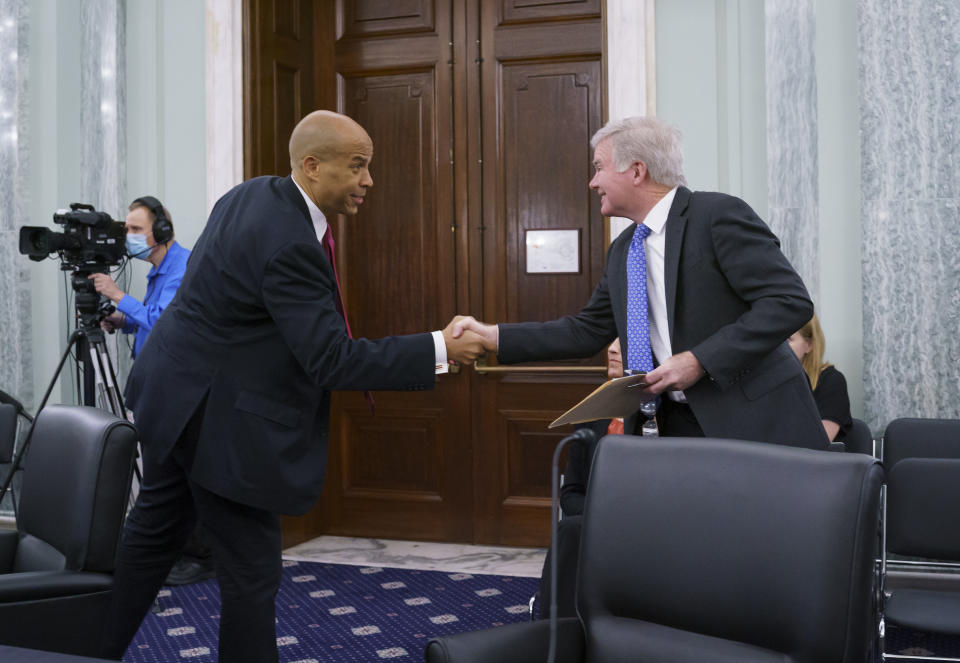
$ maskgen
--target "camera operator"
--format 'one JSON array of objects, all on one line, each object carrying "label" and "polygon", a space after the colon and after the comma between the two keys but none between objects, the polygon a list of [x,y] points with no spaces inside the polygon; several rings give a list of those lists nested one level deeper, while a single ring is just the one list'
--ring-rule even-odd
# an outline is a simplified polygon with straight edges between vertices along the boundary
[{"label": "camera operator", "polygon": [[142,303],[120,289],[110,275],[97,273],[89,276],[97,292],[111,300],[119,312],[103,320],[102,327],[109,332],[118,329],[125,333],[134,333],[136,337],[133,352],[134,358],[139,353],[150,331],[162,312],[173,298],[182,279],[190,252],[175,241],[172,222],[169,212],[158,199],[151,196],[136,198],[130,205],[126,221],[126,244],[128,255],[149,262],[154,265],[148,274],[146,294]]}]

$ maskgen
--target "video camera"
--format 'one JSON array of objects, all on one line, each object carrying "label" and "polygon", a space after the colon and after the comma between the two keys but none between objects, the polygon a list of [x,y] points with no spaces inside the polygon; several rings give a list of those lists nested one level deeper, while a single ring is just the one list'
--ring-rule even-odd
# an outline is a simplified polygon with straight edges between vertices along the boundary
[{"label": "video camera", "polygon": [[126,254],[125,238],[126,232],[125,223],[114,221],[106,212],[97,212],[92,204],[72,203],[69,211],[59,210],[52,215],[54,222],[64,226],[63,232],[57,232],[45,227],[33,226],[24,226],[20,228],[19,252],[35,261],[40,261],[55,253],[60,255],[62,271],[72,271],[71,285],[75,293],[75,303],[81,326],[89,330],[98,329],[98,322],[114,311],[114,307],[107,299],[100,296],[88,276],[94,273],[108,273],[110,268],[120,264]]},{"label": "video camera", "polygon": [[106,212],[97,212],[91,204],[71,203],[70,211],[58,210],[53,216],[54,223],[65,226],[63,232],[57,232],[41,226],[24,226],[20,228],[19,252],[35,261],[40,261],[55,253],[59,254],[63,264],[62,269],[88,272],[107,272],[109,268],[119,264],[125,255],[125,239],[126,231],[124,223],[112,219]]}]

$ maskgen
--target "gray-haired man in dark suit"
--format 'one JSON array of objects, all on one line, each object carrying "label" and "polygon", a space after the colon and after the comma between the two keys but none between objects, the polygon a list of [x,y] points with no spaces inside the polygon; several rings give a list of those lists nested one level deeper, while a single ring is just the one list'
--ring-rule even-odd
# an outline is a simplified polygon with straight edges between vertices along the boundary
[{"label": "gray-haired man in dark suit", "polygon": [[[454,327],[480,332],[489,351],[496,351],[500,362],[590,357],[619,335],[627,369],[648,371],[645,388],[638,390],[637,403],[659,397],[658,421],[662,435],[697,435],[754,440],[821,449],[828,445],[807,379],[785,340],[813,315],[813,306],[802,281],[780,250],[777,237],[743,200],[721,193],[693,192],[685,187],[679,132],[653,117],[636,117],[609,123],[593,137],[595,175],[589,184],[601,197],[601,213],[635,221],[610,245],[604,275],[586,306],[579,313],[548,322],[486,325],[468,317]],[[633,278],[643,294],[639,301],[630,287],[631,243],[642,253],[646,274]],[[629,365],[634,354],[646,357],[650,365]],[[637,432],[636,416],[626,424],[626,432]]]}]

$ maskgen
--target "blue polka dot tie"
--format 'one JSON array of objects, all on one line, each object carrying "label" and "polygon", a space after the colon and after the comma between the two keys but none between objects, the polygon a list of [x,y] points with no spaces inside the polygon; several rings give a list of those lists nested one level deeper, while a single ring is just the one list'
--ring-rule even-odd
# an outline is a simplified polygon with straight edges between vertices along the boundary
[{"label": "blue polka dot tie", "polygon": [[653,370],[653,360],[650,343],[645,249],[644,242],[652,229],[642,224],[638,224],[635,229],[626,259],[627,283],[627,368],[634,371],[647,372]]}]

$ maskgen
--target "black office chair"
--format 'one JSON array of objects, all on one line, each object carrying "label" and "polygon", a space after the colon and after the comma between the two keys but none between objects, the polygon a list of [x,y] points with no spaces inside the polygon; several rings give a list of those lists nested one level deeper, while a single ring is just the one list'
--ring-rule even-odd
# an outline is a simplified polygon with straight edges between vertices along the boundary
[{"label": "black office chair", "polygon": [[129,496],[138,433],[130,423],[99,409],[75,406],[48,406],[38,415],[28,452],[29,464],[23,473],[17,531],[0,531],[0,644],[81,655],[95,655],[113,585],[112,579],[116,550]]},{"label": "black office chair", "polygon": [[[902,418],[890,422],[884,433],[884,462],[888,475],[884,524],[885,545],[882,557],[882,579],[885,598],[880,626],[881,638],[889,624],[919,631],[960,636],[960,479],[960,420]],[[896,654],[896,660],[931,660],[925,656]],[[911,559],[890,559],[890,555],[904,556]],[[883,647],[883,659],[889,658]]]},{"label": "black office chair", "polygon": [[[637,661],[769,663],[863,663],[868,655],[874,626],[872,603],[882,469],[875,459],[859,454],[840,454],[733,440],[612,436],[600,441],[591,475],[586,504],[577,591],[578,618],[560,619],[558,661]],[[431,640],[425,652],[428,663],[488,661],[498,663],[547,660],[549,621],[538,621]]]},{"label": "black office chair", "polygon": [[847,452],[863,453],[873,456],[877,456],[874,449],[874,440],[871,432],[867,424],[863,421],[854,417],[852,426],[844,440]]}]

